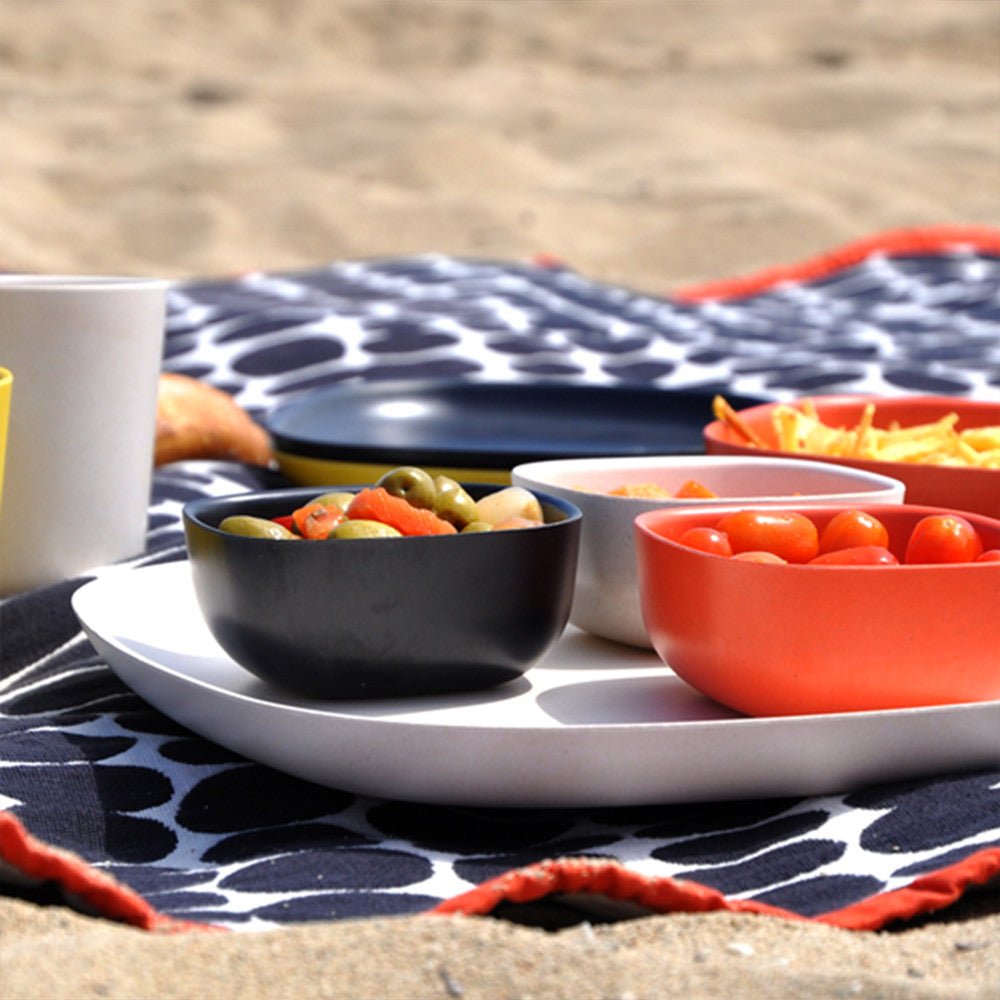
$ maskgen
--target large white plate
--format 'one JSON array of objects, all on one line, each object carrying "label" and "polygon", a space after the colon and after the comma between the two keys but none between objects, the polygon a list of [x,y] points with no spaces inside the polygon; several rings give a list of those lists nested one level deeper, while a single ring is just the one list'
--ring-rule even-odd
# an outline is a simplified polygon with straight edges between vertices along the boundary
[{"label": "large white plate", "polygon": [[866,784],[993,765],[1000,754],[1000,702],[878,712],[765,719],[742,717],[701,696],[659,663],[654,654],[617,645],[570,628],[553,650],[521,679],[484,693],[366,702],[309,702],[266,685],[235,664],[211,638],[196,603],[187,562],[109,573],[77,590],[72,605],[94,645],[122,680],[153,706],[192,730],[251,759],[320,784],[371,795],[426,802],[503,807],[585,807],[835,793]]}]

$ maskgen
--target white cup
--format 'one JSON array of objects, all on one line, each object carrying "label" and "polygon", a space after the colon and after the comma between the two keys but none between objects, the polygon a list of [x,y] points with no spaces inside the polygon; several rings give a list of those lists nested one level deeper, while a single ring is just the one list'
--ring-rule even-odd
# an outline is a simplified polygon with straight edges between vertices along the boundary
[{"label": "white cup", "polygon": [[0,364],[14,372],[18,391],[12,395],[2,507],[0,511],[0,594],[5,596],[56,582],[143,551],[155,445],[157,397],[162,358],[167,282],[144,278],[0,274]]}]

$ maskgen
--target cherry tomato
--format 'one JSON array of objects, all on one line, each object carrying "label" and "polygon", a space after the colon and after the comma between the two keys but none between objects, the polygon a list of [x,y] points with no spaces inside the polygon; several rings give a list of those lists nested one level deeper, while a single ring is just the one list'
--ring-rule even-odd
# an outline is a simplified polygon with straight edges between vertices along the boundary
[{"label": "cherry tomato", "polygon": [[293,512],[292,517],[295,528],[303,538],[313,540],[326,539],[337,525],[344,519],[345,513],[337,506],[313,502],[307,504]]},{"label": "cherry tomato", "polygon": [[823,554],[842,549],[872,546],[887,548],[889,540],[888,532],[884,525],[872,515],[860,510],[845,510],[835,515],[820,532],[819,541],[819,553]]},{"label": "cherry tomato", "polygon": [[786,560],[772,552],[766,551],[745,551],[732,556],[733,560],[757,563],[788,565]]},{"label": "cherry tomato", "polygon": [[697,480],[689,480],[684,482],[674,495],[675,498],[716,498],[717,494]]},{"label": "cherry tomato", "polygon": [[1000,562],[1000,549],[991,549],[983,551],[977,558],[975,562]]},{"label": "cherry tomato", "polygon": [[957,514],[941,514],[926,516],[918,522],[911,533],[904,557],[905,563],[963,563],[975,561],[983,551],[983,544],[976,531],[967,519]]},{"label": "cherry tomato", "polygon": [[873,566],[895,566],[899,564],[897,557],[883,546],[873,545],[861,545],[837,549],[822,554],[811,560],[809,565]]},{"label": "cherry tomato", "polygon": [[806,563],[818,554],[818,532],[812,521],[804,515],[796,512],[758,509],[739,511],[723,516],[716,525],[717,529],[726,533],[734,553],[753,551],[766,551],[778,555],[790,563]]},{"label": "cherry tomato", "polygon": [[686,530],[678,539],[678,543],[706,553],[728,557],[732,555],[732,549],[728,537],[722,532],[712,527],[696,527]]}]

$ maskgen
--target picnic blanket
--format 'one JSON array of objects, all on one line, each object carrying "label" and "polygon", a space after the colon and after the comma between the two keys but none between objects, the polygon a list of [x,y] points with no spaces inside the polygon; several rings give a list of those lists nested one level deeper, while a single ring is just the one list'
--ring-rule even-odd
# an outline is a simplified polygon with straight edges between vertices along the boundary
[{"label": "picnic blanket", "polygon": [[[171,721],[124,685],[86,640],[69,602],[74,590],[100,575],[185,558],[179,515],[187,499],[282,484],[275,472],[228,463],[183,461],[156,471],[145,551],[125,563],[7,599],[0,604],[0,881],[5,892],[61,903],[151,929],[222,928],[251,931],[299,922],[418,913],[486,913],[549,925],[680,909],[763,912],[869,930],[942,907],[1000,875],[1000,767],[946,774],[816,797],[572,809],[490,809],[383,800],[305,782],[238,756]],[[194,375],[226,390],[256,416],[315,387],[347,380],[422,379],[559,380],[709,389],[781,398],[816,392],[940,393],[1000,400],[1000,232],[976,226],[882,233],[799,264],[661,296],[601,283],[550,259],[518,264],[439,255],[344,262],[293,273],[260,273],[172,285],[163,370]]]}]

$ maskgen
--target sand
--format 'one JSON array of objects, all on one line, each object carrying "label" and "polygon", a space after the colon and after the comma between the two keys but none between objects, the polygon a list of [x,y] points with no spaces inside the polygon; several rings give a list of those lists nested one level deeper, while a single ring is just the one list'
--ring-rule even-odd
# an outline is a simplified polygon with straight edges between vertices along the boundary
[{"label": "sand", "polygon": [[961,919],[896,932],[860,933],[770,918],[723,914],[661,916],[597,927],[584,923],[553,933],[496,919],[422,916],[308,924],[260,933],[165,936],[116,927],[63,910],[48,910],[10,899],[0,909],[3,944],[0,995],[11,1000],[133,1000],[137,998],[237,1000],[283,998],[449,998],[501,1000],[638,1000],[645,997],[732,998],[746,999],[854,997],[911,1000],[925,998],[994,1000],[1000,987],[1000,915]]},{"label": "sand", "polygon": [[[2,0],[0,21],[0,269],[200,277],[313,266],[334,260],[433,251],[506,260],[553,254],[590,277],[654,292],[801,259],[881,230],[947,223],[1000,225],[1000,3],[995,0],[691,0],[75,0]],[[460,997],[637,998],[656,996],[994,998],[1000,995],[1000,909],[993,891],[902,931],[859,933],[752,917],[671,915],[600,927],[583,924],[554,934],[497,920],[414,917],[300,926],[263,934],[161,937],[16,899],[0,899],[0,996],[7,998]]]},{"label": "sand", "polygon": [[944,223],[1000,223],[1000,4],[995,0],[907,0],[904,5],[876,0],[158,0],[2,1],[0,9],[0,268],[199,276],[316,265],[328,260],[430,251],[507,259],[552,253],[590,276],[655,292],[801,258],[885,228]]}]

